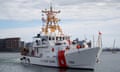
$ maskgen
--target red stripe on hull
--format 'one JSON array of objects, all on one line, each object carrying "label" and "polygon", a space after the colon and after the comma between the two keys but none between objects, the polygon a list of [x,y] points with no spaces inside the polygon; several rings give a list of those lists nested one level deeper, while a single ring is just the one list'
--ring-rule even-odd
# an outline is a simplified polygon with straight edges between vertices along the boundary
[{"label": "red stripe on hull", "polygon": [[60,51],[58,51],[58,63],[60,67],[67,67],[66,61],[64,53],[66,52],[62,50]]}]

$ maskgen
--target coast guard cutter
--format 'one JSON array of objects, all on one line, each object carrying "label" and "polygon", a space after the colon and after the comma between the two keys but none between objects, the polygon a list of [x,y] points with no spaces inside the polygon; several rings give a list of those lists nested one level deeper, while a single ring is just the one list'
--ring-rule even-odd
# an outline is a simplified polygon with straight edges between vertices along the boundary
[{"label": "coast guard cutter", "polygon": [[[20,57],[21,62],[26,63],[34,64],[38,65],[49,66],[55,67],[72,68],[81,68],[90,69],[94,69],[97,58],[98,53],[100,49],[100,47],[92,47],[91,45],[91,41],[87,41],[85,40],[79,41],[79,39],[71,40],[69,35],[65,35],[62,30],[58,23],[61,20],[57,18],[56,15],[62,11],[57,11],[53,10],[52,6],[50,6],[50,9],[48,9],[42,10],[43,15],[42,16],[42,20],[44,24],[43,23],[42,29],[40,33],[33,37],[33,47],[29,48],[23,48],[21,52],[21,59]],[[45,18],[44,19],[44,14],[47,17]],[[69,26],[68,27],[69,29]]]}]

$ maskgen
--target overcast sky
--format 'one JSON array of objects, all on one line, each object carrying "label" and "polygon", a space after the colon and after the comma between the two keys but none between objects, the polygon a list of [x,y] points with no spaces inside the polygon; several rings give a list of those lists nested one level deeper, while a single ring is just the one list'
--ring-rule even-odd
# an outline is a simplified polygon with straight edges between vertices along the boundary
[{"label": "overcast sky", "polygon": [[[88,39],[92,40],[94,34],[96,40],[97,40],[98,32],[99,31],[103,32],[102,33],[103,43],[103,47],[112,47],[114,39],[116,40],[116,46],[119,47],[120,47],[120,0],[52,0],[53,5],[54,9],[59,10],[61,10],[61,12],[58,16],[61,20],[60,25],[61,25],[64,32],[72,37],[72,39],[75,38],[85,39],[85,37]],[[32,37],[39,32],[42,24],[41,19],[41,10],[44,9],[49,8],[50,0],[0,0],[0,38],[13,37],[20,37],[25,41],[32,41]]]}]

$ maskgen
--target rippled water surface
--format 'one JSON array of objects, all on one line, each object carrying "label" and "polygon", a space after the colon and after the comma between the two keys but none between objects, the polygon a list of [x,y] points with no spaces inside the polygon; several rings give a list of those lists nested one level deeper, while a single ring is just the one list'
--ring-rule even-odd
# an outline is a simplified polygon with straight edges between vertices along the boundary
[{"label": "rippled water surface", "polygon": [[100,62],[98,65],[97,63],[94,71],[88,70],[72,69],[65,69],[55,68],[40,66],[35,65],[25,64],[20,63],[19,58],[20,58],[20,54],[18,53],[0,53],[0,72],[120,72],[120,52],[115,53],[117,54],[113,54],[110,52],[103,52],[100,57]]}]

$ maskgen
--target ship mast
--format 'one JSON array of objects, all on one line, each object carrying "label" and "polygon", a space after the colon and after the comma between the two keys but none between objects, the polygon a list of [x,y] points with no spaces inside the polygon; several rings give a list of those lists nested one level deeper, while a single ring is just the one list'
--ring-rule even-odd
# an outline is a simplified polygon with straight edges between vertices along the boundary
[{"label": "ship mast", "polygon": [[47,35],[52,33],[56,33],[57,31],[57,34],[61,34],[59,35],[63,34],[61,27],[58,25],[58,22],[61,20],[57,18],[56,15],[56,14],[60,13],[60,10],[58,11],[53,10],[52,4],[51,3],[50,8],[51,9],[47,10],[48,9],[42,10],[42,13],[46,15],[46,20],[43,16],[42,19],[42,20],[45,24],[44,26],[43,24],[42,31],[43,33]]}]

